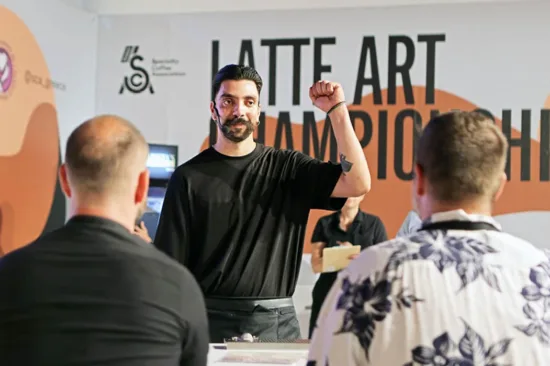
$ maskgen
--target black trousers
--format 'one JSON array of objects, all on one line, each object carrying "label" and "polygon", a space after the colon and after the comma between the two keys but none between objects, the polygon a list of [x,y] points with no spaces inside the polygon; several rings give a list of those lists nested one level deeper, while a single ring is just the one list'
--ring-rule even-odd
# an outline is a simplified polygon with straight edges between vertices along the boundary
[{"label": "black trousers", "polygon": [[313,332],[317,325],[317,321],[322,305],[322,301],[315,301],[315,299],[312,303],[310,317],[309,324],[309,328],[308,339],[312,339]]},{"label": "black trousers", "polygon": [[297,340],[301,338],[300,330],[294,306],[291,298],[262,300],[223,298],[206,298],[206,304],[208,315],[210,339],[210,343],[222,343],[227,339],[240,336],[245,333],[249,333],[263,341]]},{"label": "black trousers", "polygon": [[311,339],[313,332],[317,325],[318,317],[325,299],[330,291],[333,285],[337,278],[337,272],[330,272],[328,273],[322,273],[316,282],[313,289],[312,294],[312,301],[310,318],[308,339]]}]

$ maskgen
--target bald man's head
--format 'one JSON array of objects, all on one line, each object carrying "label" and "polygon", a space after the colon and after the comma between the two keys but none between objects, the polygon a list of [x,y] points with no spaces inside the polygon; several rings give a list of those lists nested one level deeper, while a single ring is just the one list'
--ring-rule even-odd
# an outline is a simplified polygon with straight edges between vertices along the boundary
[{"label": "bald man's head", "polygon": [[127,120],[114,115],[102,115],[86,121],[74,130],[68,138],[65,154],[65,163],[69,180],[74,190],[78,190],[81,194],[104,195],[115,194],[121,191],[133,189],[132,185],[141,172],[146,169],[146,164],[148,152],[148,145],[139,130]]}]

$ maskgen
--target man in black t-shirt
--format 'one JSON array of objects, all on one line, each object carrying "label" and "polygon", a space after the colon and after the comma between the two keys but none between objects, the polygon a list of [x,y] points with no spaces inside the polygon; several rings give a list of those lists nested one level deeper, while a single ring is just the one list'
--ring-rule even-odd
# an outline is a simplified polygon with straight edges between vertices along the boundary
[{"label": "man in black t-shirt", "polygon": [[316,106],[329,115],[340,153],[340,164],[320,161],[296,151],[274,149],[255,142],[252,135],[259,123],[262,80],[254,68],[237,65],[228,65],[218,71],[213,83],[213,98],[210,108],[212,118],[218,126],[218,134],[216,143],[176,169],[169,182],[154,243],[157,247],[189,268],[198,281],[206,297],[211,341],[215,342],[248,333],[265,340],[295,339],[300,337],[299,327],[291,297],[295,289],[301,260],[304,235],[310,209],[339,209],[347,197],[365,194],[370,188],[370,174],[363,151],[352,126],[341,86],[333,82],[319,81],[310,88],[310,98]]},{"label": "man in black t-shirt", "polygon": [[146,165],[148,147],[143,137],[133,125],[115,116],[100,116],[84,123],[71,134],[67,143],[65,161],[60,170],[60,183],[70,202],[71,217],[64,227],[47,234],[28,245],[0,259],[0,365],[42,366],[73,365],[146,366],[155,365],[206,366],[209,345],[206,309],[200,287],[188,270],[132,233],[136,218],[140,216],[147,194],[149,177]]},{"label": "man in black t-shirt", "polygon": [[[322,257],[323,249],[338,246],[344,246],[359,245],[362,251],[371,246],[388,240],[386,229],[380,218],[377,216],[366,213],[360,210],[360,204],[365,197],[361,196],[348,199],[340,211],[320,218],[316,226],[312,235],[312,249],[311,258],[312,268],[315,273],[320,273],[322,270]],[[331,288],[337,277],[338,271],[321,273],[313,288],[312,297],[312,302],[309,329],[309,337],[311,338],[322,305]],[[354,259],[355,255],[349,259]]]}]

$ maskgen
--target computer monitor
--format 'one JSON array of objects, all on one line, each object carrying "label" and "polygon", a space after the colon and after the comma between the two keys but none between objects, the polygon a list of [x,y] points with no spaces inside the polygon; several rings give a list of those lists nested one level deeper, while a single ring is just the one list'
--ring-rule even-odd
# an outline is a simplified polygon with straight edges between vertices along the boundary
[{"label": "computer monitor", "polygon": [[162,207],[164,200],[166,192],[166,187],[150,187],[148,192],[147,205],[147,211],[153,211],[159,213],[161,212]]},{"label": "computer monitor", "polygon": [[147,163],[147,168],[149,169],[151,184],[155,186],[165,186],[178,164],[178,145],[149,144],[149,153]]},{"label": "computer monitor", "polygon": [[143,222],[151,238],[154,239],[157,230],[158,224],[159,219],[166,192],[166,188],[162,187],[150,187],[148,192],[147,205],[146,211],[143,214],[138,220]]},{"label": "computer monitor", "polygon": [[147,166],[150,176],[150,187],[148,192],[147,207],[146,211],[139,220],[143,221],[149,233],[149,236],[154,239],[156,232],[158,223],[164,200],[169,179],[176,168],[178,164],[178,146],[174,145],[155,144],[149,143],[149,154],[147,162]]}]

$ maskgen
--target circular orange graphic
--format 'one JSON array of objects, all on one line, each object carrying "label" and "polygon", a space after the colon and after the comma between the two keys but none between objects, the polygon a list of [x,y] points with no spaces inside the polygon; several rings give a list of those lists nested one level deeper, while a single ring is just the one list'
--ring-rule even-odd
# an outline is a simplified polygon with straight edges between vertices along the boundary
[{"label": "circular orange graphic", "polygon": [[50,76],[46,61],[36,40],[28,28],[18,16],[5,7],[0,6],[0,178],[0,254],[5,254],[34,240],[41,234],[48,220],[56,187],[59,156],[59,136],[57,116],[55,105],[54,91],[51,87]]}]

